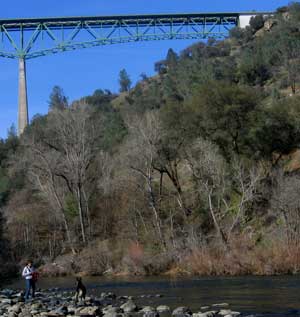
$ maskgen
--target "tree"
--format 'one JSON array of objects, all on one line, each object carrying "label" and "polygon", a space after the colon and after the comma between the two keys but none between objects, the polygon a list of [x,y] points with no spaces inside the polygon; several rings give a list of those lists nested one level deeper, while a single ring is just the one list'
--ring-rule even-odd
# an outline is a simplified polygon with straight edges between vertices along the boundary
[{"label": "tree", "polygon": [[130,89],[132,83],[128,74],[126,70],[124,69],[122,69],[119,74],[119,78],[120,90],[121,94],[123,92],[128,92]]},{"label": "tree", "polygon": [[79,221],[81,236],[81,240],[85,245],[89,238],[91,231],[90,202],[95,192],[100,174],[98,169],[101,164],[102,159],[100,141],[102,130],[101,121],[96,111],[93,111],[91,107],[78,105],[62,110],[54,110],[48,116],[47,121],[47,125],[42,129],[48,131],[41,140],[37,131],[29,134],[24,141],[26,148],[27,161],[30,179],[52,208],[59,213],[64,224],[69,244],[74,252],[74,243],[71,232],[71,222],[66,211],[70,210],[70,201],[74,201]]},{"label": "tree", "polygon": [[170,48],[168,51],[166,58],[166,61],[165,62],[169,71],[171,69],[173,68],[173,69],[177,66],[178,60],[178,56],[174,51],[174,50]]},{"label": "tree", "polygon": [[67,108],[68,106],[68,102],[67,98],[64,93],[62,88],[58,86],[54,86],[50,95],[50,98],[48,103],[49,105],[49,111],[53,111],[54,109],[58,110],[62,110]]},{"label": "tree", "polygon": [[279,218],[277,222],[279,224],[283,227],[284,236],[283,237],[287,248],[298,246],[299,248],[300,242],[300,201],[299,197],[300,193],[300,179],[299,175],[293,174],[295,175],[284,174],[281,170],[276,177],[276,185],[273,189],[272,197],[270,206],[274,216],[276,216]]},{"label": "tree", "polygon": [[253,32],[255,32],[262,28],[264,25],[264,21],[265,23],[263,15],[259,14],[260,15],[257,15],[253,17],[252,16],[249,23],[251,28],[252,28]]},{"label": "tree", "polygon": [[275,153],[279,154],[279,159],[282,154],[287,154],[293,149],[298,147],[300,140],[299,129],[300,131],[300,112],[299,105],[300,99],[298,95],[282,99],[274,100],[272,106],[265,109],[260,109],[254,113],[251,122],[249,133],[249,139],[248,140],[254,152],[258,153],[260,157],[271,159],[273,154]]},{"label": "tree", "polygon": [[155,182],[155,174],[154,163],[157,156],[157,150],[156,145],[159,141],[160,137],[160,129],[161,125],[157,118],[156,114],[148,112],[143,120],[141,120],[137,117],[133,120],[127,122],[132,141],[127,144],[129,148],[128,153],[128,165],[131,170],[142,178],[147,195],[148,202],[153,215],[153,220],[154,226],[159,243],[164,250],[166,249],[166,242],[164,234],[162,218],[161,199],[161,191],[157,192]]},{"label": "tree", "polygon": [[194,143],[186,152],[186,160],[196,186],[196,190],[199,194],[199,203],[209,213],[218,237],[226,249],[230,246],[231,239],[235,230],[242,225],[245,219],[246,210],[254,202],[258,195],[257,189],[262,177],[262,168],[254,166],[250,168],[241,160],[233,156],[231,166],[225,161],[218,148],[210,142],[199,138]]},{"label": "tree", "polygon": [[255,111],[258,105],[260,98],[259,94],[253,89],[239,86],[223,82],[214,81],[200,86],[197,92],[194,96],[191,106],[195,113],[194,120],[195,130],[198,129],[201,134],[217,144],[226,156],[227,158],[231,157],[232,153],[241,154],[249,150],[247,141],[252,121],[252,115]]}]

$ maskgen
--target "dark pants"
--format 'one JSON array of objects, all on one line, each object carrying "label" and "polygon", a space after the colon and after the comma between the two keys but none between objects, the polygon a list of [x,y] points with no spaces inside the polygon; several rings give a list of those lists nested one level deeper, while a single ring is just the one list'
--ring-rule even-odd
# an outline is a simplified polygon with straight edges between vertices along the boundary
[{"label": "dark pants", "polygon": [[35,296],[35,282],[31,279],[27,279],[25,280],[26,282],[26,288],[25,295],[25,299],[28,299],[30,294],[30,290],[32,290],[32,298],[36,297]]}]

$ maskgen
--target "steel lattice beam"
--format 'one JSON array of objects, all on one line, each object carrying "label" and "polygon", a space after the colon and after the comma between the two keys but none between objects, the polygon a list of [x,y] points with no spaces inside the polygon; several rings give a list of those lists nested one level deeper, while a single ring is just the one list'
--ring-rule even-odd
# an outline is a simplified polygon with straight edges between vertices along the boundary
[{"label": "steel lattice beam", "polygon": [[[22,19],[12,19],[0,20],[0,57],[19,59],[19,103],[18,126],[18,135],[22,134],[28,123],[28,110],[25,60],[56,53],[78,49],[104,45],[133,42],[158,40],[191,39],[223,38],[227,36],[230,29],[241,24],[239,18],[243,15],[252,16],[258,13],[217,13],[150,15],[74,17]],[[271,13],[259,13],[265,15]]]},{"label": "steel lattice beam", "polygon": [[228,35],[228,31],[239,24],[240,13],[210,13],[202,14],[183,14],[124,16],[76,17],[48,18],[20,19],[14,19],[0,20],[0,57],[29,59],[65,51],[104,45],[133,42],[142,41],[163,40],[184,39],[205,39],[211,37],[218,38],[222,38]]}]

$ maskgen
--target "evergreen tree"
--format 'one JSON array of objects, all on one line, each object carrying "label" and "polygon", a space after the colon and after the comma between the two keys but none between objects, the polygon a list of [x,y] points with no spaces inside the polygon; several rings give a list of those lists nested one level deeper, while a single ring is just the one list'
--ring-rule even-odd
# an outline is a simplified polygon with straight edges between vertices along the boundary
[{"label": "evergreen tree", "polygon": [[67,98],[64,93],[63,89],[59,86],[54,86],[52,91],[50,95],[49,106],[49,111],[53,111],[54,109],[58,110],[62,110],[67,108],[68,104],[68,102]]},{"label": "evergreen tree", "polygon": [[125,69],[122,69],[119,74],[119,80],[120,88],[120,92],[128,92],[130,89],[132,83],[130,79],[128,74]]}]

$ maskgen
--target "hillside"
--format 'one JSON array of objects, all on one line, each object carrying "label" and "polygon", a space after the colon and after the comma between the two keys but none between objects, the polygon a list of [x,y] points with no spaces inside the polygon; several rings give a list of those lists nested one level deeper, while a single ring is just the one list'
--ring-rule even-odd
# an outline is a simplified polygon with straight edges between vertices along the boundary
[{"label": "hillside", "polygon": [[7,139],[0,142],[0,259],[10,271],[23,260],[30,257],[41,266],[44,274],[191,274],[216,275],[297,273],[300,269],[300,154],[300,3],[292,3],[271,17],[256,16],[246,29],[234,28],[228,39],[219,42],[212,39],[189,46],[178,55],[170,48],[165,59],[155,64],[156,76],[148,79],[145,75],[136,86],[117,95],[102,89],[69,105],[61,87],[55,87],[50,97],[49,112],[46,116],[36,116],[19,140],[12,129]]}]

